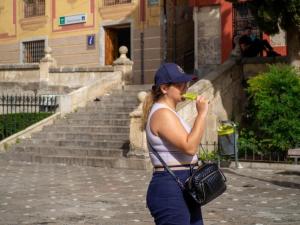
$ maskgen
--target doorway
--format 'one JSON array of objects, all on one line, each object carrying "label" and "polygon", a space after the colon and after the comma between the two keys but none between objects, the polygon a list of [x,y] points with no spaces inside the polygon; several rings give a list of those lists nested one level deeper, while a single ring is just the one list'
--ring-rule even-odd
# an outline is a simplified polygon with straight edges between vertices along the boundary
[{"label": "doorway", "polygon": [[130,42],[131,38],[130,33],[130,24],[122,24],[124,25],[119,25],[106,27],[104,28],[105,32],[105,65],[112,65],[113,61],[117,59],[119,56],[119,48],[122,46],[126,46],[128,49],[127,57],[131,59],[131,46]]}]

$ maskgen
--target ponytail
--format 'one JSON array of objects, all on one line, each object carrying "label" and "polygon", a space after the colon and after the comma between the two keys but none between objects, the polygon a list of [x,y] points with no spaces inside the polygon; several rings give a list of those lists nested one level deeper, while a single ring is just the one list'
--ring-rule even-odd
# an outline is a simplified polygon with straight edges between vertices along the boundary
[{"label": "ponytail", "polygon": [[152,91],[148,93],[144,101],[143,106],[142,124],[142,130],[145,130],[146,128],[147,123],[150,111],[154,103],[159,100],[160,97],[164,95],[163,94],[160,88],[160,86],[152,86]]}]

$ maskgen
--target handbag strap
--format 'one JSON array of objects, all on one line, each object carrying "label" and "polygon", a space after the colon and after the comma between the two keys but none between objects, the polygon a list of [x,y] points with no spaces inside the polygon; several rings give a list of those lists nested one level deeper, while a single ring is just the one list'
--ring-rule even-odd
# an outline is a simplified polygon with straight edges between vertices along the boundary
[{"label": "handbag strap", "polygon": [[166,163],[161,157],[157,151],[155,148],[154,150],[154,148],[148,140],[148,143],[156,157],[157,157],[164,167],[172,176],[178,184],[182,190],[185,190],[185,188],[183,184],[179,178],[179,177],[175,175],[175,174],[169,167]]}]

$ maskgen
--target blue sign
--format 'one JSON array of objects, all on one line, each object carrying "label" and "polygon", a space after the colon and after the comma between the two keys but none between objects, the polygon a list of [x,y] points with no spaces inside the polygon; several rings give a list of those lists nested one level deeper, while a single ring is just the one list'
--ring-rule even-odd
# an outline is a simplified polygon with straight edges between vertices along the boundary
[{"label": "blue sign", "polygon": [[91,34],[93,35],[87,35],[87,47],[88,49],[95,48],[95,34]]},{"label": "blue sign", "polygon": [[159,1],[157,0],[148,0],[148,5],[151,6],[155,6],[159,4]]}]

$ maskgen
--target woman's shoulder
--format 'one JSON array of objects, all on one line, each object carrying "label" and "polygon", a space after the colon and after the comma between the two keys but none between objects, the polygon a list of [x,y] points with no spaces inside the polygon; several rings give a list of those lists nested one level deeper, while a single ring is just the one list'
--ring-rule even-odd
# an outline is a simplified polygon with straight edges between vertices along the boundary
[{"label": "woman's shoulder", "polygon": [[178,120],[178,118],[176,114],[173,111],[166,107],[164,109],[163,107],[158,109],[154,112],[153,113],[151,117],[151,123],[153,123],[153,122],[158,125],[162,125],[163,123],[164,127],[166,125],[168,126],[174,124],[174,120]]}]

